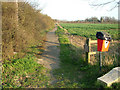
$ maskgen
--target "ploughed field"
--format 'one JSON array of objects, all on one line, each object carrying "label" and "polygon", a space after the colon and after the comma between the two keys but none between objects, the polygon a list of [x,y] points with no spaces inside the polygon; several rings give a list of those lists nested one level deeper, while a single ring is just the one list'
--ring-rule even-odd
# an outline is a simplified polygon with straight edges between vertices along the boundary
[{"label": "ploughed field", "polygon": [[60,24],[63,28],[67,29],[70,34],[75,35],[76,35],[89,38],[96,40],[97,38],[96,37],[96,33],[100,31],[101,32],[102,31],[106,32],[110,34],[113,40],[119,40],[120,39],[118,35],[118,24],[90,24],[76,23],[62,23]]}]

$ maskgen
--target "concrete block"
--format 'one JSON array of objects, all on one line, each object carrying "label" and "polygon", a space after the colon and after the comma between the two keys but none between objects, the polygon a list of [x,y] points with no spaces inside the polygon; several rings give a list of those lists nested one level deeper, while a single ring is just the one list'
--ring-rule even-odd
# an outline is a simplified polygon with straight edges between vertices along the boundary
[{"label": "concrete block", "polygon": [[110,86],[114,83],[116,82],[120,82],[120,67],[115,67],[117,68],[114,68],[110,71],[104,75],[98,78],[97,77],[97,81],[109,87]]}]

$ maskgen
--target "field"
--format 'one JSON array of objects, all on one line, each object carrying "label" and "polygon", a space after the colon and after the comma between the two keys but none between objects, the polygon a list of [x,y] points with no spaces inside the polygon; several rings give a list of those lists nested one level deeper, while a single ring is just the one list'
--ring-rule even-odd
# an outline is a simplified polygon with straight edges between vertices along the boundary
[{"label": "field", "polygon": [[82,24],[68,23],[62,23],[60,24],[63,28],[67,29],[70,34],[74,35],[78,35],[84,37],[90,38],[95,40],[96,38],[96,32],[102,31],[107,32],[109,33],[114,40],[118,40],[119,39],[118,34],[118,24]]},{"label": "field", "polygon": [[[96,39],[95,35],[97,31],[101,31],[100,30],[109,32],[112,34],[112,38],[115,34],[116,33],[117,35],[117,28],[118,30],[117,24],[82,24],[77,24],[65,23],[59,24],[66,29],[71,34],[67,34],[66,31],[58,26],[58,30],[56,32],[57,36],[58,35],[60,43],[60,52],[61,68],[58,69],[54,71],[54,74],[58,81],[51,87],[64,88],[98,88],[102,89],[105,88],[109,88],[103,86],[97,82],[97,78],[105,74],[113,68],[117,66],[118,66],[118,60],[117,56],[119,56],[110,52],[104,53],[102,54],[104,55],[103,58],[104,58],[106,62],[110,62],[110,59],[113,58],[111,61],[112,61],[115,63],[107,65],[103,65],[101,72],[99,69],[99,61],[97,58],[97,63],[93,65],[91,64],[86,63],[85,59],[85,55],[84,48],[83,48],[80,46],[73,45],[73,43],[71,43],[71,41],[70,37],[76,37],[80,38],[81,36],[86,37],[91,37],[92,39]],[[120,87],[120,83],[115,83],[108,89],[112,88],[113,89],[119,89]],[[117,48],[115,45],[116,48],[113,49],[115,52]],[[116,39],[118,39],[118,37],[113,37]],[[111,28],[113,30],[110,32]],[[115,33],[111,33],[114,31],[115,31]],[[104,26],[104,28],[101,26],[102,25]],[[105,58],[110,57],[107,59]],[[95,58],[92,59],[95,60]],[[109,61],[107,61],[108,59]],[[112,26],[109,26],[110,25]],[[97,56],[98,58],[98,55]],[[108,56],[105,56],[106,55]],[[104,63],[104,60],[103,61]],[[116,61],[116,64],[115,62]]]}]

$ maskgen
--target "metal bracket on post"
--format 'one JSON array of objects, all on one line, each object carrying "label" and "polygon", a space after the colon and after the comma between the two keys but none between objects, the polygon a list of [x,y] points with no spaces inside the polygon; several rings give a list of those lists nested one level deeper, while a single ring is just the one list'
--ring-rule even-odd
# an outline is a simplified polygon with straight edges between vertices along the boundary
[{"label": "metal bracket on post", "polygon": [[99,62],[100,70],[101,72],[102,64],[102,54],[101,56],[102,52],[99,52]]}]

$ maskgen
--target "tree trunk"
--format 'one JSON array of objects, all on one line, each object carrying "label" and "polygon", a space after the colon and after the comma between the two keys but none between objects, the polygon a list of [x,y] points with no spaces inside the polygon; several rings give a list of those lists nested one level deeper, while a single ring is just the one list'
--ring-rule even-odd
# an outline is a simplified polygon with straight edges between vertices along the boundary
[{"label": "tree trunk", "polygon": [[18,0],[16,0],[15,5],[15,10],[16,8],[15,15],[15,20],[16,24],[15,37],[15,44],[13,46],[14,52],[20,51],[17,49],[19,48],[18,41],[18,29],[19,31],[18,27],[19,29],[18,20]]}]

